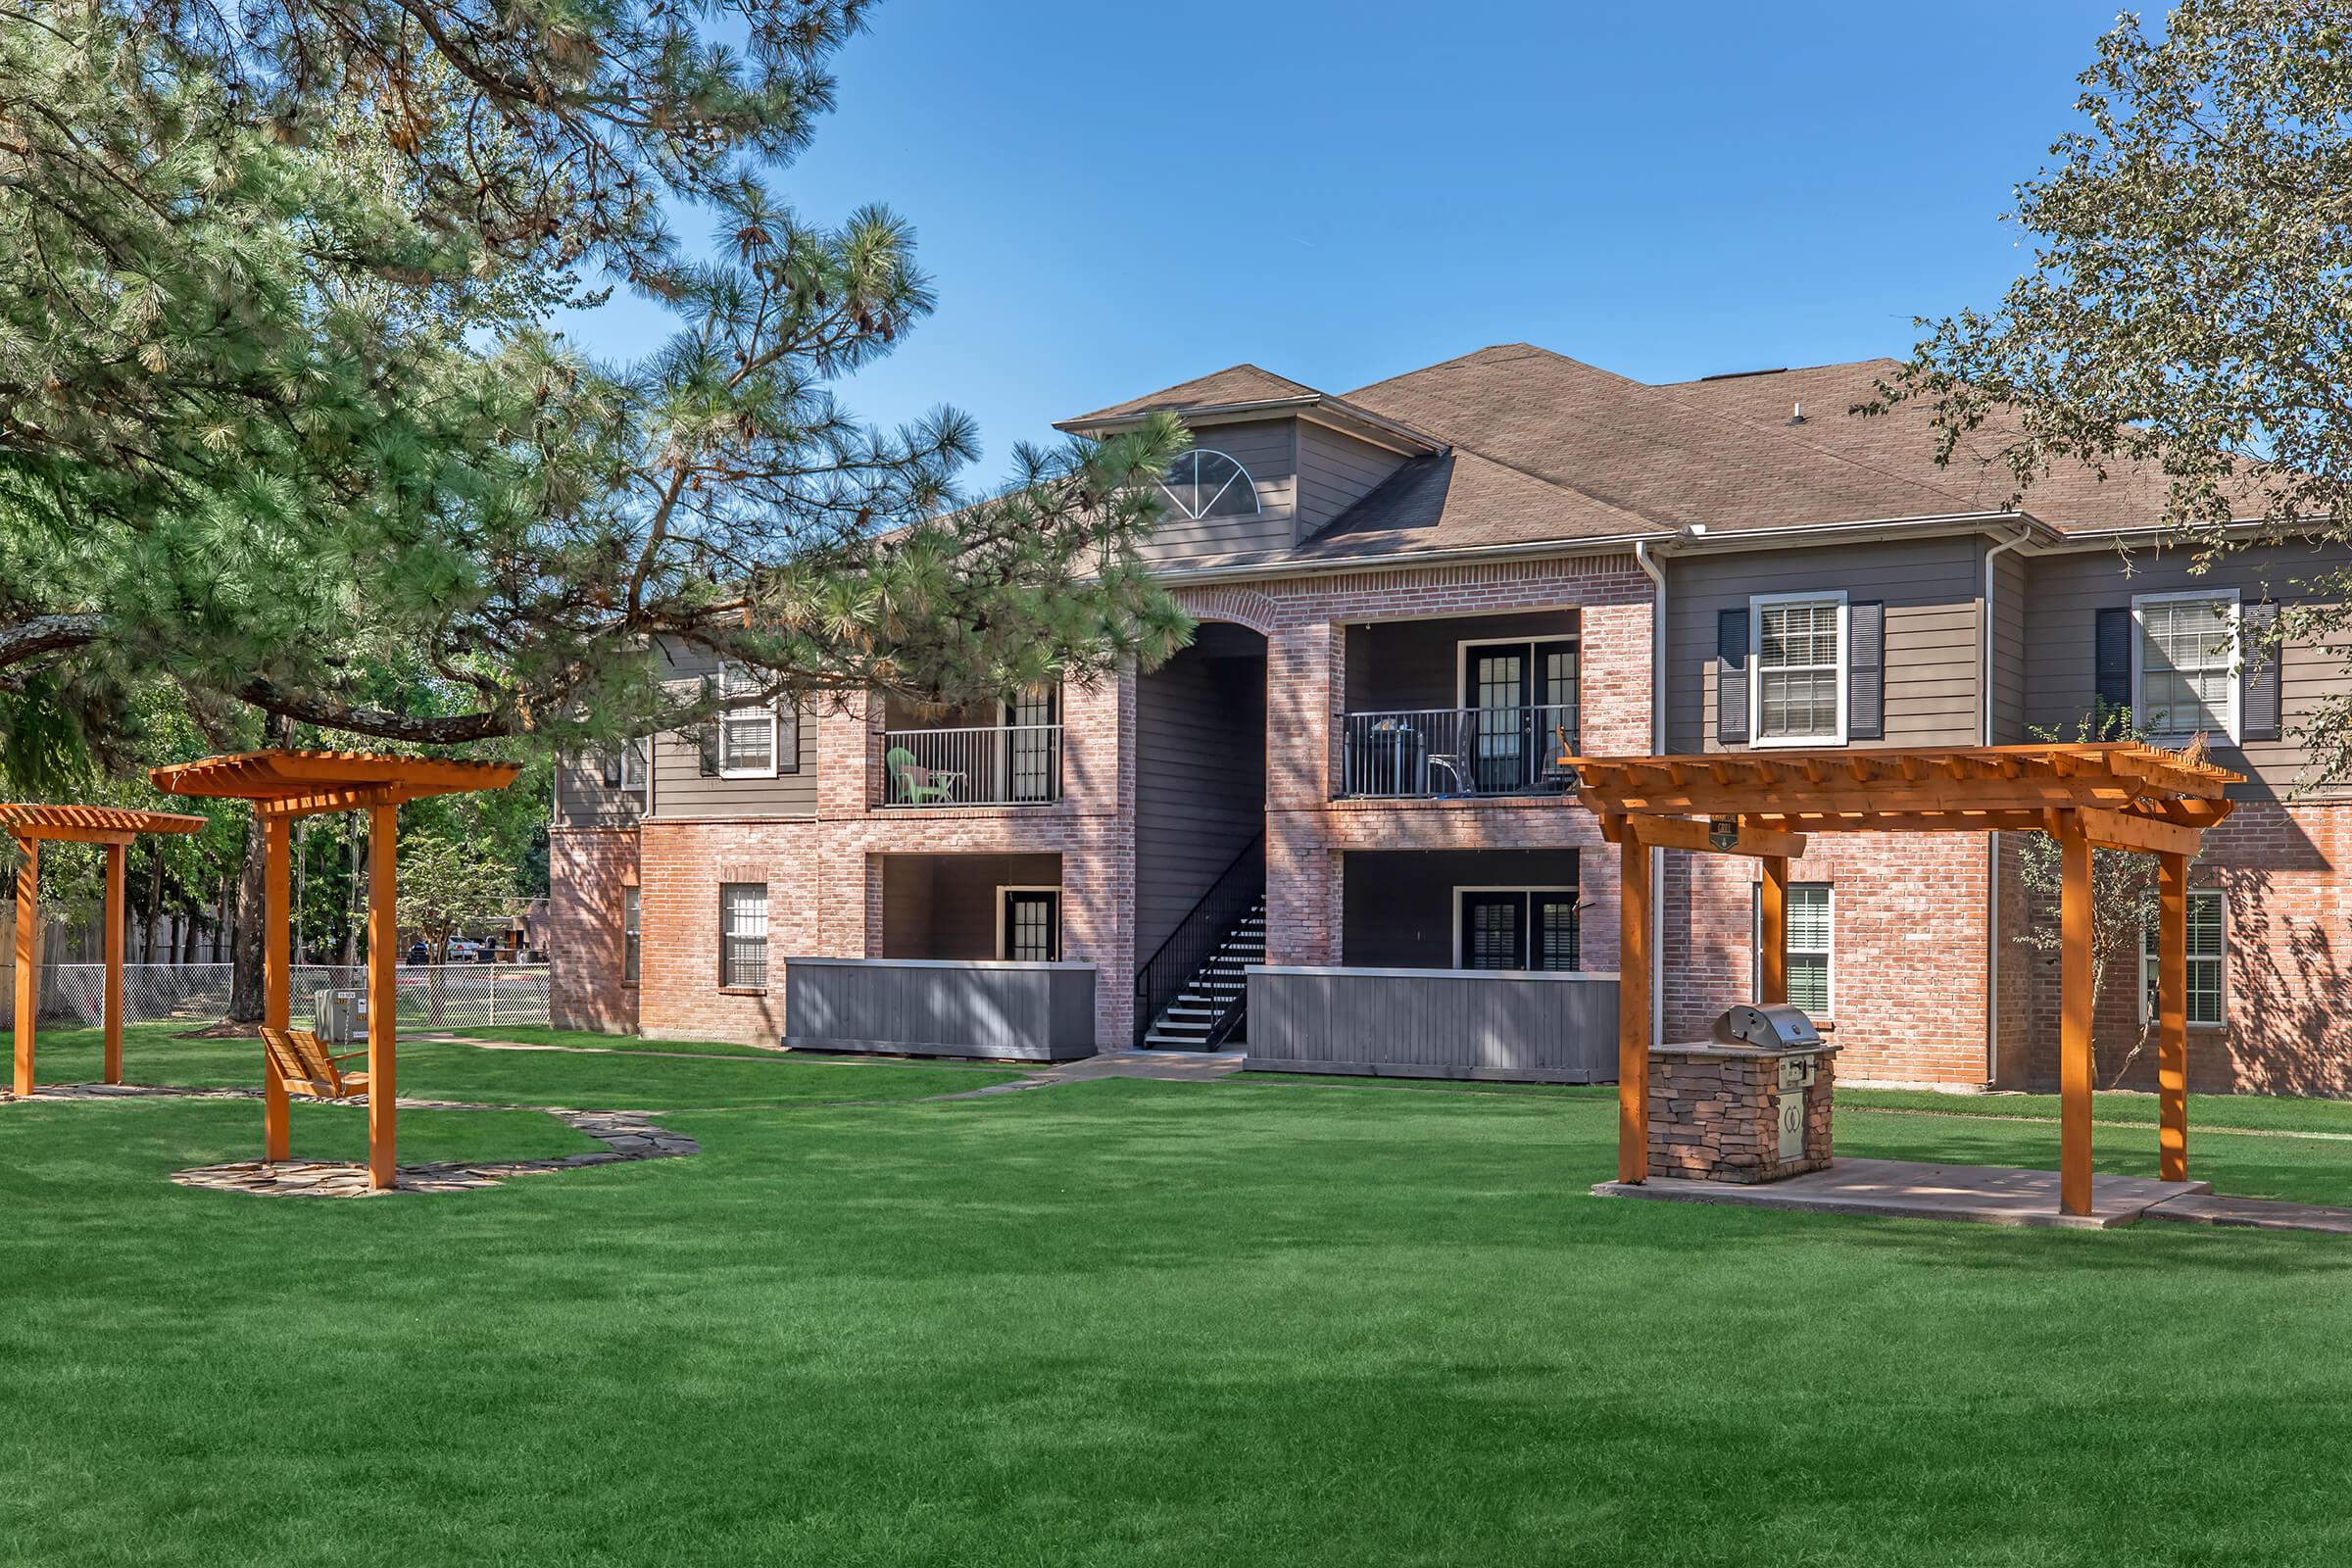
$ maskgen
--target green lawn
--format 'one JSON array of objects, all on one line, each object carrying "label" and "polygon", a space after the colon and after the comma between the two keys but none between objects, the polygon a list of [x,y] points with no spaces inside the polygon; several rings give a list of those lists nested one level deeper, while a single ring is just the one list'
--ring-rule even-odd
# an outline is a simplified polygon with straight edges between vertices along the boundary
[{"label": "green lawn", "polygon": [[[169,1168],[254,1153],[259,1116],[249,1103],[193,1102],[0,1105],[0,1350],[11,1417],[0,1431],[0,1560],[28,1563],[251,1564],[1766,1564],[2337,1563],[2352,1555],[2352,1246],[2336,1239],[2146,1225],[2118,1233],[2032,1232],[1590,1199],[1614,1162],[1607,1099],[1250,1079],[1196,1086],[1104,1081],[958,1102],[838,1103],[974,1086],[966,1069],[418,1048],[403,1063],[415,1093],[670,1108],[703,1156],[566,1172],[450,1198],[277,1202],[172,1187]],[[1844,1152],[2049,1164],[2055,1125],[1852,1109],[1839,1122]],[[2352,1202],[2352,1144],[2216,1132],[2191,1140],[2197,1169],[2227,1189]],[[565,1128],[525,1112],[405,1115],[412,1157],[542,1152]],[[133,1038],[132,1076],[225,1074],[253,1049]],[[357,1152],[354,1111],[301,1106],[296,1151]],[[2154,1134],[2101,1132],[2102,1168],[2151,1171]],[[2313,1130],[2352,1132],[2352,1106],[2309,1106]]]}]

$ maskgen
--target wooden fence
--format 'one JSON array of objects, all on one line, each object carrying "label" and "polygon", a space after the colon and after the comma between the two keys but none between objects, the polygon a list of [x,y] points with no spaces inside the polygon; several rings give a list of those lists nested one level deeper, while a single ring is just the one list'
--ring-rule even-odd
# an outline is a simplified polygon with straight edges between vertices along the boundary
[{"label": "wooden fence", "polygon": [[1616,1076],[1618,984],[1614,973],[1268,966],[1248,970],[1248,1067],[1252,1070],[1581,1083],[1613,1082]]}]

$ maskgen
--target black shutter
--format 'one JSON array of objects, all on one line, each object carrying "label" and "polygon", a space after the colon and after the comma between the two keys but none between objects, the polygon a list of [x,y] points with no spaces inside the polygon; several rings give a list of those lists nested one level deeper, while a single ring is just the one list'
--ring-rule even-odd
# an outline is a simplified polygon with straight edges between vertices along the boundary
[{"label": "black shutter", "polygon": [[2278,605],[2264,603],[2241,606],[2238,654],[2241,662],[2239,726],[2240,740],[2277,740],[2281,738],[2281,717],[2283,644],[2277,640]]},{"label": "black shutter", "polygon": [[799,732],[801,716],[797,703],[779,700],[776,750],[776,766],[779,773],[797,773],[799,769]]},{"label": "black shutter", "polygon": [[713,777],[719,774],[718,741],[718,724],[716,720],[707,720],[687,733],[697,750],[700,777]]},{"label": "black shutter", "polygon": [[1857,602],[1849,605],[1848,704],[1848,737],[1851,741],[1884,739],[1884,649],[1885,602]]},{"label": "black shutter", "polygon": [[2132,694],[2131,690],[2132,616],[2130,607],[2099,609],[2095,613],[2095,685],[2094,739],[2114,739],[2128,734],[2132,724]]},{"label": "black shutter", "polygon": [[616,750],[607,750],[601,753],[603,781],[608,788],[618,788],[622,782],[622,755]]},{"label": "black shutter", "polygon": [[1719,610],[1716,666],[1717,711],[1716,740],[1723,745],[1741,745],[1747,743],[1749,733],[1747,657],[1750,638],[1748,610]]}]

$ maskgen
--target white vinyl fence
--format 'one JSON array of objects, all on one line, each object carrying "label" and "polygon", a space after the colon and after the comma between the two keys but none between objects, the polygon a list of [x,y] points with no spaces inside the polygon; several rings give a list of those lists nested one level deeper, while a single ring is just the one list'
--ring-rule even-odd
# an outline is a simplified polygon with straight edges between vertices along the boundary
[{"label": "white vinyl fence", "polygon": [[[398,1024],[405,1029],[549,1025],[549,967],[544,964],[402,965],[398,970]],[[126,964],[123,971],[124,1018],[127,1023],[186,1020],[191,1026],[225,1016],[229,1002],[232,965],[224,963]],[[95,1026],[103,1020],[104,965],[93,963],[59,963],[43,965],[38,1015],[43,1022]],[[306,1027],[313,1013],[313,996],[321,989],[365,989],[365,966],[298,965],[292,971],[292,1014],[296,1025]],[[13,965],[10,981],[0,992],[0,1027],[14,1026]]]}]

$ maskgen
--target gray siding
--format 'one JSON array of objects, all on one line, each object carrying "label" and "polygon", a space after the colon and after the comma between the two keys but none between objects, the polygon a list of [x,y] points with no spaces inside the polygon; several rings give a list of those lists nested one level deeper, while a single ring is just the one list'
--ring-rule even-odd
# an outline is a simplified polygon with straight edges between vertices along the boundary
[{"label": "gray siding", "polygon": [[1898,747],[1969,746],[1980,743],[1978,628],[1982,542],[1975,535],[1911,541],[1732,552],[1671,559],[1668,568],[1668,750],[1681,755],[1715,749],[1715,662],[1718,611],[1746,608],[1751,595],[1843,589],[1853,601],[1881,600],[1886,604],[1885,739],[1856,745]]},{"label": "gray siding", "polygon": [[605,784],[601,759],[592,756],[560,758],[555,766],[554,816],[558,825],[570,827],[626,826],[635,824],[644,810],[644,792],[615,789]]},{"label": "gray siding", "polygon": [[1493,851],[1348,852],[1343,861],[1343,962],[1350,967],[1449,969],[1454,963],[1454,888],[1479,886],[1519,888],[1578,886],[1579,860],[1575,850],[1496,850]]},{"label": "gray siding", "polygon": [[1529,640],[1575,636],[1580,620],[1574,609],[1530,613],[1437,618],[1353,625],[1347,628],[1347,710],[1352,713],[1460,707],[1459,644],[1473,641]]},{"label": "gray siding", "polygon": [[1260,508],[1257,515],[1192,519],[1166,514],[1144,554],[1152,561],[1164,563],[1291,548],[1297,541],[1298,456],[1295,418],[1204,426],[1195,433],[1198,447],[1222,452],[1242,465],[1255,482]]},{"label": "gray siding", "polygon": [[895,959],[986,960],[998,958],[997,891],[1000,887],[1059,887],[1060,865],[1058,854],[1019,855],[890,855],[882,858],[884,915],[883,956]]},{"label": "gray siding", "polygon": [[[659,736],[654,759],[654,813],[662,818],[756,816],[813,817],[816,813],[817,786],[816,712],[805,710],[799,718],[798,771],[767,778],[726,778],[703,775],[700,748],[686,735],[674,732]],[[698,654],[677,654],[668,666],[670,680],[689,686],[715,674],[715,664]]]},{"label": "gray siding", "polygon": [[[2094,702],[2094,614],[2099,608],[2128,607],[2135,595],[2207,589],[2237,589],[2243,602],[2258,602],[2266,595],[2282,604],[2311,598],[2298,584],[2352,561],[2352,553],[2340,547],[2286,545],[2243,550],[2224,557],[2206,574],[2193,574],[2187,554],[2136,551],[2127,560],[2106,548],[2035,557],[2028,566],[2025,634],[2032,656],[2027,674],[2025,715],[2028,725],[2069,734]],[[2307,752],[2291,733],[2321,697],[2345,691],[2350,684],[2344,659],[2316,646],[2288,644],[2281,668],[2284,739],[2237,747],[2216,744],[2215,761],[2249,775],[2250,785],[2233,793],[2253,799],[2292,794],[2304,773]],[[2328,798],[2344,798],[2346,790],[2328,790]]]},{"label": "gray siding", "polygon": [[1219,875],[1265,827],[1266,665],[1262,639],[1238,627],[1206,625],[1198,642],[1138,681],[1136,850],[1136,954],[1139,963],[1149,959]]},{"label": "gray siding", "polygon": [[1254,1070],[1583,1083],[1614,1081],[1616,1064],[1618,985],[1614,976],[1279,968],[1249,970],[1248,1067]]},{"label": "gray siding", "polygon": [[785,1046],[798,1049],[1062,1061],[1094,1054],[1095,967],[1079,963],[947,963],[788,957]]},{"label": "gray siding", "polygon": [[1298,456],[1298,514],[1299,537],[1304,538],[1330,523],[1402,466],[1403,456],[1316,424],[1301,421],[1297,424]]},{"label": "gray siding", "polygon": [[[2014,549],[1991,559],[1994,575],[1992,660],[1993,744],[2025,744],[2029,739],[2025,722],[2027,672],[2026,633],[2027,566]],[[1989,550],[1993,543],[1985,541],[1983,548]]]}]

